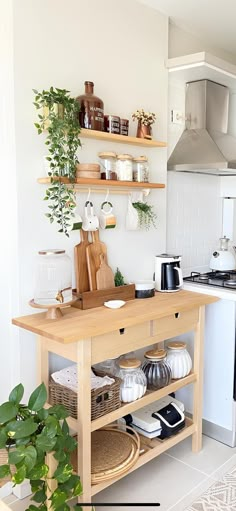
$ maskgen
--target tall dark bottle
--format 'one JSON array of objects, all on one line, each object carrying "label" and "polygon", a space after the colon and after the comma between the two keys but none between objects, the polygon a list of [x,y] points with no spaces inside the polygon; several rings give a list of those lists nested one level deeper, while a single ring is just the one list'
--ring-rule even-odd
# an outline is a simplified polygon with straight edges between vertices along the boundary
[{"label": "tall dark bottle", "polygon": [[89,81],[85,81],[84,86],[85,84],[85,94],[81,95],[76,98],[80,105],[80,110],[78,115],[79,117],[80,127],[90,129],[101,131],[103,131],[104,127],[104,105],[102,100],[94,95],[93,92],[94,87],[94,83]]}]

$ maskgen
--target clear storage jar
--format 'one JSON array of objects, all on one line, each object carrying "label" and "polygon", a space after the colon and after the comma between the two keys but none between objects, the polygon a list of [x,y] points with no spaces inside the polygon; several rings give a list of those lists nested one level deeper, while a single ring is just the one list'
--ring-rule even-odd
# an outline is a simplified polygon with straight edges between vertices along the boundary
[{"label": "clear storage jar", "polygon": [[145,156],[139,156],[141,157],[137,157],[133,158],[133,181],[138,182],[149,182],[149,171],[148,158]]},{"label": "clear storage jar", "polygon": [[65,250],[59,249],[48,249],[46,250],[42,250],[38,252],[35,280],[35,286],[34,299],[35,303],[43,305],[49,305],[70,302],[72,299],[72,269],[70,257],[65,252]]},{"label": "clear storage jar", "polygon": [[141,368],[141,361],[135,358],[125,359],[123,358],[118,361],[119,368],[116,375],[122,380],[120,388],[120,397],[122,402],[131,402],[136,400],[142,397],[146,392],[147,384],[146,377],[143,372]]},{"label": "clear storage jar", "polygon": [[101,179],[110,180],[117,180],[116,163],[116,156],[117,156],[115,152],[99,152],[98,155],[100,159],[101,171]]},{"label": "clear storage jar", "polygon": [[189,374],[192,368],[192,360],[186,348],[186,342],[169,342],[167,345],[167,361],[171,368],[172,376],[173,379],[178,379],[183,378]]},{"label": "clear storage jar", "polygon": [[144,356],[146,360],[143,362],[142,368],[147,379],[147,388],[151,390],[156,390],[166,386],[170,383],[171,377],[171,370],[169,365],[167,362],[166,351],[162,349],[158,350],[154,349],[146,352]]},{"label": "clear storage jar", "polygon": [[123,181],[132,181],[133,179],[133,171],[132,156],[128,154],[119,154],[117,157],[116,170],[117,168],[117,179]]},{"label": "clear storage jar", "polygon": [[116,358],[111,358],[94,365],[95,366],[93,366],[96,371],[105,373],[107,375],[112,376],[116,376],[119,368],[117,363],[118,359]]}]

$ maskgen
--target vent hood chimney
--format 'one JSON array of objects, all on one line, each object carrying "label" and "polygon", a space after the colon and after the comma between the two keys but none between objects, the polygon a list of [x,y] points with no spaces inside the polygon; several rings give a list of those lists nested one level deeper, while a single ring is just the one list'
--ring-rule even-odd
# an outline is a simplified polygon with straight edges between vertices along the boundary
[{"label": "vent hood chimney", "polygon": [[168,161],[168,170],[209,174],[216,175],[236,175],[236,138],[228,134],[228,119],[229,91],[227,87],[208,80],[199,80],[201,81],[191,82],[186,84],[186,97],[185,101],[186,123],[185,129],[175,147]]}]

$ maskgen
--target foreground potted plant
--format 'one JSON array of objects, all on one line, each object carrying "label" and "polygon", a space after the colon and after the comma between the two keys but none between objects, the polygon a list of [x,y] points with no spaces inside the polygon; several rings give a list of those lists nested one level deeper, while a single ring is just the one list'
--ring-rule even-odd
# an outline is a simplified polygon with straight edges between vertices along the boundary
[{"label": "foreground potted plant", "polygon": [[[27,404],[20,404],[24,393],[24,388],[22,384],[17,385],[10,393],[9,400],[0,406],[0,438],[1,460],[5,451],[6,457],[6,463],[0,466],[0,480],[8,476],[14,484],[20,484],[27,478],[30,482],[33,495],[32,499],[37,505],[30,505],[26,511],[47,511],[47,492],[52,493],[49,497],[49,505],[53,511],[70,511],[68,501],[82,493],[82,488],[79,476],[73,474],[73,468],[70,462],[71,453],[76,449],[77,442],[69,433],[69,428],[65,418],[69,415],[63,405],[57,405],[44,409],[47,397],[46,386],[42,383],[32,393]],[[56,461],[57,467],[49,477],[49,467],[45,461],[45,456],[51,453]],[[53,485],[58,487],[53,491]]]},{"label": "foreground potted plant", "polygon": [[155,122],[156,118],[156,117],[155,113],[151,112],[146,112],[142,109],[138,110],[132,114],[132,119],[134,120],[138,120],[137,132],[136,137],[140,138],[144,138],[151,139],[151,127],[154,122]]},{"label": "foreground potted plant", "polygon": [[[47,190],[45,196],[45,200],[49,201],[49,211],[46,215],[51,223],[56,222],[59,224],[59,232],[63,232],[68,237],[74,214],[74,209],[76,205],[75,193],[73,186],[76,174],[77,152],[81,144],[79,137],[80,129],[78,118],[79,105],[75,98],[70,97],[69,91],[62,89],[52,87],[47,91],[40,92],[34,89],[35,97],[34,105],[38,111],[38,122],[34,124],[40,135],[47,129],[47,136],[45,141],[48,151],[46,158],[49,166],[49,170],[48,174],[51,178],[51,185]],[[67,177],[72,186],[68,187],[62,180],[62,178]]]}]

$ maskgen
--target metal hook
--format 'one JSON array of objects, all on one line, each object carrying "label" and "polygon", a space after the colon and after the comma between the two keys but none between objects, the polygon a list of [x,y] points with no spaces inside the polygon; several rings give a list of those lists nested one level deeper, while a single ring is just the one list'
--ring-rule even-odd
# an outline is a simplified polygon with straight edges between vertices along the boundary
[{"label": "metal hook", "polygon": [[108,200],[109,194],[109,190],[108,188],[106,195],[104,203],[105,201],[105,204]]},{"label": "metal hook", "polygon": [[90,200],[91,191],[89,187],[87,198],[86,201],[87,202],[91,201]]}]

